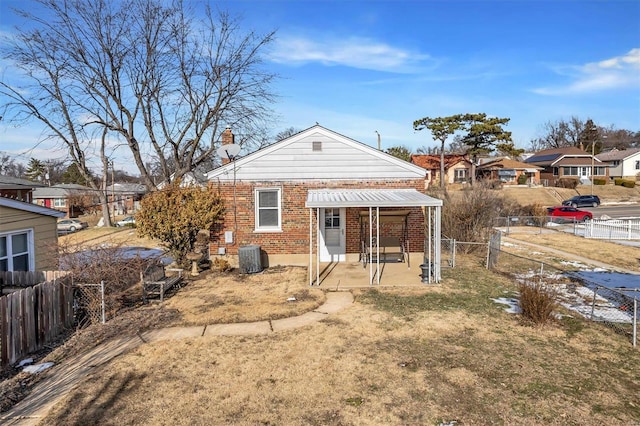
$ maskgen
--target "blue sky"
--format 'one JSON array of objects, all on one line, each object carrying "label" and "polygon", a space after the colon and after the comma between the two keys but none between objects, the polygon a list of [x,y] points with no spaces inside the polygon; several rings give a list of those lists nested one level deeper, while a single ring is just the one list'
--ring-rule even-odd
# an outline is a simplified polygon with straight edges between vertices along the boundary
[{"label": "blue sky", "polygon": [[[454,1],[238,1],[217,2],[220,7],[241,15],[243,27],[263,32],[277,29],[277,39],[268,52],[267,67],[281,76],[273,88],[281,97],[275,108],[280,118],[274,125],[274,133],[289,127],[304,129],[316,123],[373,146],[377,143],[376,131],[380,132],[383,148],[404,144],[413,150],[423,146],[436,146],[427,131],[413,132],[412,122],[422,117],[481,112],[511,119],[508,127],[517,146],[525,148],[531,139],[541,135],[543,123],[577,116],[584,120],[591,118],[599,126],[640,131],[640,1]],[[0,150],[14,152],[28,149],[29,138],[39,138],[35,128],[15,129],[0,121]],[[12,18],[7,6],[20,4],[13,0],[0,0],[0,31],[11,31]]]}]

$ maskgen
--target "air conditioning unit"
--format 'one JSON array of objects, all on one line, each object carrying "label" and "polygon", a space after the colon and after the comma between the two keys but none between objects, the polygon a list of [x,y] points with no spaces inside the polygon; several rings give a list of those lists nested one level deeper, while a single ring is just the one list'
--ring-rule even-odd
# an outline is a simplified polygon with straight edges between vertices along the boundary
[{"label": "air conditioning unit", "polygon": [[261,262],[261,250],[260,246],[256,245],[249,245],[247,246],[243,246],[238,248],[239,263],[239,267],[240,273],[246,274],[257,273],[263,270]]}]

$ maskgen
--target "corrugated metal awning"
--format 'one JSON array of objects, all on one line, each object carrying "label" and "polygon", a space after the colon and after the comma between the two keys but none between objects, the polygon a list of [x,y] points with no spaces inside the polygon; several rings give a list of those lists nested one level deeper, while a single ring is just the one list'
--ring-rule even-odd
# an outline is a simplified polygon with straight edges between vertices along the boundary
[{"label": "corrugated metal awning", "polygon": [[434,206],[442,206],[442,200],[425,195],[414,189],[320,189],[318,190],[309,190],[305,206],[309,208],[352,207],[411,207]]}]

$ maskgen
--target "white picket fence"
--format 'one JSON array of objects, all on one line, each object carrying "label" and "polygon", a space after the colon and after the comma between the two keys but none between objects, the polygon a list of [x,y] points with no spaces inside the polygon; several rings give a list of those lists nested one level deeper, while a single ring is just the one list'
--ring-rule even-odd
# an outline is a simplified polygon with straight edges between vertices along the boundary
[{"label": "white picket fence", "polygon": [[[621,240],[640,240],[640,219],[612,219],[608,220],[598,219],[594,219],[584,224],[582,228],[585,238]],[[580,231],[576,230],[577,235]]]}]

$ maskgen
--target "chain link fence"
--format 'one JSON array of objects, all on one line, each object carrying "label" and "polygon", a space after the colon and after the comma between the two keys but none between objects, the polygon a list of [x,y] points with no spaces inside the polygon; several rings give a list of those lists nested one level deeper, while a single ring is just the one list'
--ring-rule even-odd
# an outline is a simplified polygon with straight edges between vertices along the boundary
[{"label": "chain link fence", "polygon": [[106,314],[107,310],[106,305],[104,280],[99,284],[74,283],[74,310],[76,327],[80,329],[84,328],[92,324],[105,323],[107,319]]},{"label": "chain link fence", "polygon": [[640,289],[609,287],[603,285],[592,277],[596,274],[612,274],[607,272],[593,272],[587,273],[553,265],[537,260],[518,255],[502,250],[500,246],[500,232],[494,234],[489,245],[487,260],[487,268],[499,273],[512,277],[520,284],[538,283],[553,291],[560,305],[590,321],[602,323],[616,332],[629,338],[634,347],[637,347],[638,299],[640,295]]}]

